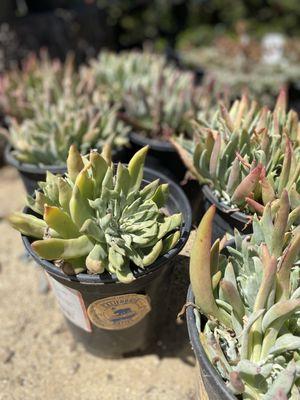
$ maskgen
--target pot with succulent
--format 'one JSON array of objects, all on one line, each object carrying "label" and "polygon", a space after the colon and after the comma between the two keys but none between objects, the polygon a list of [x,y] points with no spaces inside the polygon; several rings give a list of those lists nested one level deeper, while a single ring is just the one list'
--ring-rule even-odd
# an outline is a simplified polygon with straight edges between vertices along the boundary
[{"label": "pot with succulent", "polygon": [[149,153],[145,164],[159,170],[178,182],[184,178],[186,170],[175,150],[168,140],[171,135],[182,133],[189,135],[189,119],[196,116],[197,108],[207,106],[208,94],[196,88],[192,74],[183,72],[171,65],[167,65],[166,59],[162,56],[144,52],[130,51],[132,52],[122,52],[117,55],[113,53],[101,53],[98,59],[91,61],[89,68],[82,69],[83,77],[92,76],[98,87],[102,87],[103,92],[107,92],[107,87],[110,87],[111,101],[121,104],[118,116],[130,129],[130,140],[134,152],[146,145],[149,145]]},{"label": "pot with succulent", "polygon": [[5,116],[16,118],[20,122],[25,119],[34,117],[36,104],[42,105],[44,102],[49,103],[55,103],[63,94],[66,89],[73,93],[82,91],[79,84],[79,78],[84,86],[88,86],[87,81],[83,82],[79,77],[75,70],[73,57],[70,53],[63,64],[57,59],[51,60],[46,50],[41,50],[38,56],[31,54],[24,59],[20,68],[16,68],[5,71],[1,76],[0,81],[0,107],[1,113]]},{"label": "pot with succulent", "polygon": [[229,109],[222,105],[209,122],[202,120],[194,123],[195,131],[194,140],[178,139],[171,140],[192,174],[202,186],[205,211],[212,203],[217,206],[217,214],[214,223],[214,237],[221,237],[227,232],[232,233],[234,228],[241,230],[245,233],[251,232],[252,228],[251,224],[253,212],[262,214],[264,207],[268,202],[279,198],[285,188],[288,190],[293,208],[298,204],[300,196],[299,192],[300,186],[299,122],[297,113],[292,110],[287,113],[285,92],[281,91],[274,111],[270,111],[265,107],[259,108],[255,101],[250,102],[245,94],[241,100],[236,100]]},{"label": "pot with succulent", "polygon": [[43,105],[40,109],[36,108],[35,117],[31,119],[26,119],[20,123],[12,119],[8,130],[2,130],[2,134],[6,136],[9,143],[5,151],[6,161],[11,165],[17,168],[28,193],[32,194],[33,190],[37,188],[37,183],[46,179],[46,171],[63,174],[66,170],[65,161],[70,144],[75,143],[84,154],[94,148],[102,149],[105,144],[111,144],[113,148],[113,156],[116,161],[127,161],[127,154],[126,145],[128,141],[128,130],[121,121],[117,120],[116,110],[103,101],[98,108],[94,107],[85,96],[79,98],[73,103],[67,96],[62,98],[55,104]]},{"label": "pot with succulent", "polygon": [[65,162],[69,146],[74,142],[84,154],[93,148],[101,148],[107,143],[113,144],[113,155],[116,161],[128,161],[129,155],[126,146],[128,142],[128,130],[122,122],[117,119],[116,106],[111,107],[109,101],[92,86],[92,82],[82,79],[74,70],[72,59],[68,59],[63,65],[58,62],[49,60],[47,54],[42,53],[41,60],[31,57],[27,59],[22,70],[8,72],[3,78],[0,103],[8,124],[8,129],[1,129],[2,136],[6,138],[8,145],[5,151],[6,161],[18,169],[29,195],[37,186],[37,182],[45,179],[47,170],[53,173],[64,173],[66,169]]},{"label": "pot with succulent", "polygon": [[143,167],[147,151],[146,147],[135,154],[127,166],[122,164],[112,165],[107,151],[101,155],[93,150],[89,156],[80,156],[75,146],[71,146],[67,162],[68,171],[65,176],[56,176],[48,172],[46,181],[39,184],[40,188],[33,197],[29,197],[25,212],[12,214],[9,219],[11,225],[22,233],[24,245],[34,259],[44,267],[58,298],[61,308],[74,335],[93,353],[106,357],[117,357],[139,350],[143,350],[153,342],[160,330],[166,314],[171,275],[176,256],[188,239],[191,224],[189,203],[181,189],[161,174]]},{"label": "pot with succulent", "polygon": [[279,201],[274,201],[267,204],[261,217],[254,216],[253,235],[243,236],[236,230],[234,240],[222,251],[222,241],[218,240],[211,246],[213,220],[216,206],[211,206],[204,216],[199,226],[191,253],[190,266],[191,287],[187,299],[187,322],[190,337],[199,367],[198,376],[199,398],[213,400],[225,399],[232,400],[236,398],[251,400],[291,399],[295,400],[300,398],[300,344],[299,333],[300,291],[299,287],[300,267],[300,254],[299,207],[291,212],[288,192],[284,190]]}]

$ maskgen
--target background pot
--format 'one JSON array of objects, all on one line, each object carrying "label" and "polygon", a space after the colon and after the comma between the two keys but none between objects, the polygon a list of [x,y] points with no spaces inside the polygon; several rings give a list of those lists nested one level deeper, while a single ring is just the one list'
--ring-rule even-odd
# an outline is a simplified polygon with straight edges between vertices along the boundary
[{"label": "background pot", "polygon": [[291,108],[299,113],[300,111],[300,81],[295,81],[297,82],[291,82],[288,87],[288,96],[289,108]]},{"label": "background pot", "polygon": [[[137,151],[144,146],[149,145],[149,148],[146,160],[146,166],[156,171],[159,171],[180,185],[184,181],[185,175],[187,171],[186,168],[177,152],[172,145],[172,144],[167,141],[162,141],[148,138],[140,133],[132,132],[130,135],[130,140],[132,147],[133,153]],[[189,199],[193,214],[199,209],[199,200],[201,196],[201,190],[198,182],[194,180],[190,180],[182,185],[183,190]]]},{"label": "background pot", "polygon": [[[198,395],[197,400],[203,399],[216,400],[236,400],[236,398],[227,388],[224,382],[207,357],[204,349],[201,344],[199,337],[199,333],[195,321],[194,308],[190,305],[187,309],[186,314],[187,324],[190,341],[196,357],[198,369],[197,378]],[[194,297],[191,286],[190,286],[188,291],[187,302],[194,303]]]},{"label": "background pot", "polygon": [[173,180],[178,183],[185,177],[186,169],[178,154],[172,145],[172,144],[165,140],[151,139],[140,133],[134,132],[130,132],[130,140],[132,147],[133,152],[135,152],[147,145],[149,146],[146,161],[146,166],[155,170],[158,170]]},{"label": "background pot", "polygon": [[46,177],[46,172],[47,170],[54,174],[64,174],[66,171],[66,167],[62,166],[59,167],[55,166],[38,166],[31,164],[26,163],[22,163],[15,158],[12,153],[12,147],[8,144],[5,149],[5,159],[6,163],[16,168],[17,169],[25,187],[27,193],[31,195],[38,186],[37,183],[40,181],[45,181]]},{"label": "background pot", "polygon": [[[108,273],[99,275],[79,274],[75,276],[68,276],[51,262],[42,259],[32,251],[30,244],[33,240],[25,236],[22,237],[25,247],[38,264],[44,267],[49,276],[54,280],[54,287],[58,285],[58,291],[63,292],[60,299],[60,304],[65,312],[66,319],[71,330],[76,339],[82,342],[89,351],[96,355],[104,357],[118,357],[131,354],[137,351],[143,351],[155,341],[167,317],[168,299],[171,277],[176,255],[180,252],[188,238],[191,227],[191,210],[186,196],[178,186],[163,175],[149,169],[145,168],[144,177],[145,183],[159,178],[163,182],[169,183],[170,193],[167,208],[172,213],[182,211],[184,223],[182,227],[180,240],[170,252],[160,257],[149,267],[145,270],[135,270],[136,280],[129,284],[120,283]],[[66,295],[70,297],[73,293],[81,304],[82,319],[86,319],[80,327],[70,320],[70,310],[67,305],[61,304]],[[126,318],[122,329],[110,329],[115,317]],[[135,306],[141,299],[141,307],[137,311]],[[26,212],[34,214],[30,209],[26,208]],[[142,318],[135,323],[138,317]],[[106,325],[103,328],[103,320]],[[68,294],[70,288],[72,293]],[[150,306],[151,310],[146,309]]]},{"label": "background pot", "polygon": [[[12,153],[12,147],[8,144],[5,149],[5,159],[6,163],[16,168],[18,171],[28,194],[32,194],[34,190],[38,188],[38,181],[46,181],[46,172],[49,171],[54,174],[64,174],[66,171],[66,166],[55,166],[51,165],[49,166],[45,165],[41,166],[33,165],[35,164],[22,163],[16,159]],[[130,160],[130,151],[127,147],[123,147],[117,150],[113,150],[113,156],[112,154],[113,161],[117,162],[120,161],[126,163]]]},{"label": "background pot", "polygon": [[216,205],[216,212],[213,223],[213,239],[221,238],[227,233],[233,234],[236,228],[244,234],[252,233],[252,224],[249,224],[249,220],[246,214],[241,212],[232,212],[230,207],[226,205],[219,201],[212,191],[207,185],[203,185],[202,188],[203,202],[202,200],[201,204],[204,208],[203,210],[199,209],[198,213],[199,217],[197,222],[199,222],[203,214],[212,204]]},{"label": "background pot", "polygon": [[181,53],[177,51],[172,51],[174,52],[169,52],[168,57],[168,59],[172,62],[174,62],[177,67],[183,71],[185,71],[192,72],[194,75],[196,84],[199,85],[202,83],[205,74],[205,70],[200,66],[202,65],[197,65],[193,63],[188,63],[185,59],[185,58]]}]

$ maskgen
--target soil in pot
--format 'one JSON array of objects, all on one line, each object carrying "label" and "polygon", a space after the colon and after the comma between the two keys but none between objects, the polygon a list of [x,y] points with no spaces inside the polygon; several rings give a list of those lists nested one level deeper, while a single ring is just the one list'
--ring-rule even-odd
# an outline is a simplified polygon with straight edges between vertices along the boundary
[{"label": "soil in pot", "polygon": [[[38,181],[45,181],[46,177],[46,172],[49,171],[54,174],[64,174],[66,171],[66,166],[49,166],[45,165],[41,166],[25,163],[22,163],[16,159],[12,153],[12,147],[8,144],[5,149],[5,154],[4,154],[6,163],[16,168],[17,169],[25,187],[27,193],[31,195],[38,187]],[[118,161],[126,163],[130,160],[130,151],[126,146],[116,151],[113,151],[113,161],[118,162]]]},{"label": "soil in pot", "polygon": [[[170,195],[167,204],[167,208],[170,213],[182,212],[184,221],[179,242],[170,252],[157,259],[155,263],[143,270],[136,269],[134,272],[136,279],[128,284],[118,282],[115,277],[107,273],[99,275],[91,275],[84,273],[73,276],[68,276],[51,262],[41,259],[32,250],[30,244],[32,239],[23,236],[24,245],[33,258],[45,269],[71,331],[76,339],[84,344],[87,349],[94,354],[103,357],[115,358],[145,350],[156,340],[167,317],[169,291],[172,271],[176,261],[176,256],[187,241],[191,225],[191,212],[188,200],[180,188],[166,177],[149,169],[145,168],[144,179],[149,182],[158,178],[163,182],[169,183]],[[30,212],[27,208],[26,212]]]},{"label": "soil in pot", "polygon": [[226,233],[233,234],[235,229],[237,229],[244,234],[248,234],[252,233],[252,226],[247,215],[239,211],[234,211],[228,206],[219,201],[210,188],[205,184],[202,188],[202,193],[203,199],[197,212],[196,211],[197,217],[195,222],[198,224],[206,210],[213,204],[217,205],[216,206],[216,214],[213,223],[213,241],[224,236]]},{"label": "soil in pot", "polygon": [[[187,325],[190,341],[196,357],[197,363],[197,389],[198,393],[197,399],[220,400],[235,400],[237,399],[227,388],[224,382],[207,357],[204,349],[200,342],[198,329],[196,325],[194,310],[194,306],[188,306],[186,312]],[[187,303],[194,303],[194,296],[190,285],[187,297]]]}]

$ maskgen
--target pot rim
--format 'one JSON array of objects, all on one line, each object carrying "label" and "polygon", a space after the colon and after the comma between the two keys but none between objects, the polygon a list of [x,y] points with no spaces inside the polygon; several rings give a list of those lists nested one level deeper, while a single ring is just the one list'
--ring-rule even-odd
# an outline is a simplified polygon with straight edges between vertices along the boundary
[{"label": "pot rim", "polygon": [[55,174],[61,173],[65,173],[67,168],[66,164],[61,166],[55,165],[40,165],[42,164],[37,165],[28,163],[24,163],[18,160],[12,155],[13,147],[11,144],[7,144],[5,148],[5,159],[6,163],[18,169],[19,171],[27,173],[38,174],[36,173],[45,174],[47,170],[48,171]]},{"label": "pot rim", "polygon": [[[20,171],[35,174],[44,174],[48,171],[54,174],[64,174],[67,170],[67,164],[57,165],[49,165],[39,164],[37,165],[28,163],[24,163],[18,160],[14,157],[12,153],[13,149],[14,149],[12,145],[8,143],[5,147],[5,159],[6,163],[16,168]],[[118,153],[118,151],[127,147],[125,144],[124,146],[119,149],[112,149],[112,154],[113,156]]]},{"label": "pot rim", "polygon": [[[167,253],[160,257],[152,264],[143,270],[139,270],[134,273],[135,278],[138,279],[155,272],[167,262],[169,262],[174,259],[176,255],[180,252],[188,240],[192,224],[190,204],[185,194],[177,184],[164,175],[150,168],[144,167],[144,176],[148,174],[150,181],[158,178],[163,182],[169,184],[170,190],[174,191],[174,196],[178,201],[178,206],[183,215],[183,223],[181,229],[181,236],[175,247]],[[44,267],[50,274],[68,281],[75,281],[84,284],[103,284],[114,283],[123,284],[116,279],[116,277],[112,277],[107,271],[102,274],[94,274],[80,273],[76,275],[67,275],[58,267],[49,261],[41,258],[32,250],[31,245],[32,239],[25,235],[21,235],[25,248],[34,260],[40,265]],[[28,213],[31,211],[29,207],[25,207],[23,212]]]},{"label": "pot rim", "polygon": [[148,137],[143,135],[140,133],[133,131],[132,130],[129,134],[129,138],[132,143],[136,145],[138,145],[142,147],[146,145],[149,145],[150,149],[156,151],[162,152],[177,153],[173,146],[172,147],[171,143],[166,140],[161,140],[148,138]]},{"label": "pot rim", "polygon": [[214,194],[212,190],[209,186],[209,185],[206,184],[202,186],[202,191],[209,201],[215,205],[216,205],[217,209],[231,217],[236,220],[245,224],[249,222],[249,219],[247,218],[247,214],[244,213],[240,211],[232,211],[232,209],[227,205],[221,202],[220,201]]},{"label": "pot rim", "polygon": [[[201,370],[204,368],[205,378],[209,380],[212,386],[217,388],[217,391],[220,399],[225,400],[235,400],[237,399],[226,387],[225,383],[217,371],[213,366],[208,358],[202,345],[199,339],[199,333],[195,322],[194,307],[190,306],[186,310],[186,317],[189,336],[192,347],[196,356],[197,361]],[[188,289],[187,298],[187,303],[194,303],[194,296],[191,285],[190,285]]]}]

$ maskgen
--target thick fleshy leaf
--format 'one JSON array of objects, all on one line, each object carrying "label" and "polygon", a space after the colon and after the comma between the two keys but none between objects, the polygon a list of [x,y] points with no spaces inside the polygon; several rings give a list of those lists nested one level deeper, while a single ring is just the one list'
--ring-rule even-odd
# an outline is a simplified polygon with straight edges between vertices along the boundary
[{"label": "thick fleshy leaf", "polygon": [[107,250],[105,245],[101,244],[96,244],[93,248],[88,255],[86,259],[86,266],[89,271],[93,273],[99,274],[105,271],[105,262],[107,259]]},{"label": "thick fleshy leaf", "polygon": [[284,237],[287,227],[288,218],[289,214],[290,206],[288,194],[286,190],[283,190],[280,198],[280,202],[278,212],[277,212],[274,224],[274,230],[272,236],[272,246],[270,250],[272,255],[278,258],[282,251],[284,241]]},{"label": "thick fleshy leaf", "polygon": [[80,236],[79,238],[73,239],[58,239],[54,238],[43,240],[39,240],[32,243],[32,249],[41,257],[48,260],[65,259],[75,258],[87,255],[91,251],[94,246],[94,244],[89,240],[87,236]]},{"label": "thick fleshy leaf", "polygon": [[158,258],[161,253],[163,249],[163,244],[162,240],[159,240],[153,247],[150,251],[145,254],[142,260],[144,266],[148,266],[152,264]]},{"label": "thick fleshy leaf", "polygon": [[[255,312],[265,308],[271,291],[274,287],[277,267],[277,261],[275,257],[271,257],[268,265],[266,265],[263,271],[263,275],[256,298],[253,310]],[[252,351],[252,361],[258,362],[260,358],[262,342],[262,320],[258,319],[253,325],[251,331]]]},{"label": "thick fleshy leaf", "polygon": [[190,263],[190,275],[191,283],[195,297],[195,303],[203,313],[210,315],[218,319],[227,326],[231,327],[230,316],[226,317],[226,314],[221,312],[215,301],[212,286],[211,277],[210,254],[212,231],[212,224],[215,213],[215,206],[211,206],[207,211],[203,217],[198,228],[191,252]]},{"label": "thick fleshy leaf", "polygon": [[[20,232],[25,235],[33,238],[42,239],[47,231],[48,227],[45,221],[32,215],[26,214],[19,212],[15,212],[8,217],[8,221],[12,227]],[[58,232],[50,231],[51,236],[58,236]]]},{"label": "thick fleshy leaf", "polygon": [[135,190],[139,188],[143,177],[143,169],[145,161],[146,156],[148,151],[148,146],[145,146],[137,152],[135,154],[131,159],[128,165],[128,169],[130,177],[130,187]]},{"label": "thick fleshy leaf", "polygon": [[61,237],[66,239],[73,238],[80,236],[79,230],[72,220],[68,214],[57,207],[45,205],[44,212],[44,220],[48,226],[58,232]]},{"label": "thick fleshy leaf", "polygon": [[93,216],[93,211],[91,207],[89,205],[86,199],[83,198],[78,187],[74,186],[69,206],[70,208],[70,214],[72,219],[79,229],[80,229],[85,221]]},{"label": "thick fleshy leaf", "polygon": [[[70,213],[69,205],[71,197],[72,197],[72,189],[68,182],[64,179],[63,178],[59,178],[58,188],[59,190],[59,201],[60,205],[63,209],[65,212]],[[47,203],[50,205],[51,205],[51,203]]]},{"label": "thick fleshy leaf", "polygon": [[257,184],[259,180],[262,168],[262,164],[260,164],[252,170],[242,181],[237,187],[234,192],[232,196],[232,200],[233,202],[238,204],[245,201],[245,198],[250,196],[250,194],[254,191]]},{"label": "thick fleshy leaf", "polygon": [[84,168],[84,165],[80,154],[75,145],[71,145],[70,149],[69,150],[69,154],[67,160],[67,166],[68,174],[70,178],[74,183],[79,172]]},{"label": "thick fleshy leaf", "polygon": [[228,281],[224,279],[220,282],[220,288],[221,286],[226,301],[230,304],[235,312],[239,318],[240,322],[242,322],[242,320],[245,314],[245,309],[242,300],[238,291],[234,284],[229,281]]},{"label": "thick fleshy leaf", "polygon": [[295,299],[291,300],[284,300],[277,303],[272,306],[266,313],[263,318],[262,323],[262,329],[264,333],[272,324],[279,322],[278,321],[278,320],[282,321],[282,322],[297,311],[300,310],[300,299]]},{"label": "thick fleshy leaf", "polygon": [[289,333],[288,333],[279,337],[271,348],[270,350],[270,354],[278,354],[285,353],[288,351],[295,351],[299,349],[300,347],[300,338],[299,336],[295,336]]},{"label": "thick fleshy leaf", "polygon": [[107,163],[104,159],[99,153],[95,151],[91,151],[90,156],[90,161],[92,168],[92,174],[95,184],[95,195],[99,195],[101,192],[101,186],[108,167]]},{"label": "thick fleshy leaf", "polygon": [[75,182],[75,186],[77,186],[78,187],[82,197],[86,199],[93,199],[94,197],[94,184],[92,179],[89,175],[89,169],[91,168],[91,164],[87,164],[79,173],[76,178]]},{"label": "thick fleshy leaf", "polygon": [[157,189],[151,199],[157,206],[159,208],[163,207],[166,203],[167,199],[169,195],[169,189],[168,184],[161,184]]},{"label": "thick fleshy leaf", "polygon": [[283,254],[279,263],[277,275],[277,282],[276,297],[277,301],[285,299],[286,301],[289,297],[290,287],[290,275],[291,269],[298,257],[300,252],[300,232],[298,232],[285,250]]},{"label": "thick fleshy leaf", "polygon": [[162,255],[165,254],[175,247],[179,240],[181,235],[180,231],[179,230],[173,233],[172,233],[165,238],[163,240],[163,246],[161,252]]},{"label": "thick fleshy leaf", "polygon": [[286,147],[285,151],[283,164],[281,173],[279,178],[278,187],[278,193],[281,194],[283,190],[287,185],[289,178],[291,170],[292,152],[292,146],[290,141],[287,136],[286,141]]},{"label": "thick fleshy leaf", "polygon": [[263,397],[263,400],[280,400],[280,395],[282,399],[288,396],[293,385],[295,381],[296,373],[296,369],[295,362],[293,361],[289,363],[288,367],[280,372],[267,392]]}]

